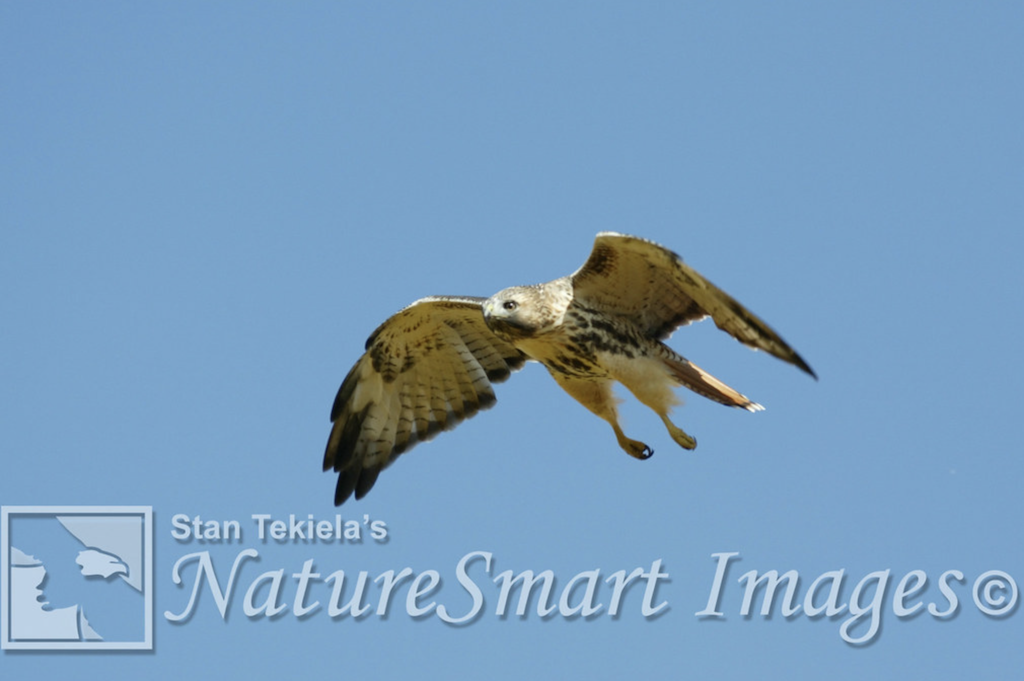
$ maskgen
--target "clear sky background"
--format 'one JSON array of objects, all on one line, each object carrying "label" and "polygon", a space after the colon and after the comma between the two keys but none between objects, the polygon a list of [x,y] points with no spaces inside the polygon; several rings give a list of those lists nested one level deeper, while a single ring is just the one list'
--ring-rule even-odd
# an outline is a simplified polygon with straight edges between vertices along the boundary
[{"label": "clear sky background", "polygon": [[[987,617],[973,604],[971,585],[987,570],[1003,570],[1024,586],[1020,425],[1024,188],[1024,10],[1019,3],[627,3],[555,2],[117,3],[5,2],[0,8],[0,504],[152,504],[155,516],[156,652],[126,654],[0,654],[3,675],[113,672],[150,678],[303,676],[307,678],[628,676],[894,678],[996,678],[1024,667],[1023,614]],[[676,420],[701,442],[695,453],[677,448],[654,415],[626,400],[626,432],[654,446],[654,458],[640,463],[620,451],[609,428],[564,394],[537,364],[497,388],[499,405],[399,459],[364,500],[341,507],[342,519],[386,521],[387,543],[260,543],[252,514],[333,519],[334,476],[320,471],[333,394],[371,331],[392,312],[428,294],[489,295],[506,286],[547,281],[576,270],[602,229],[637,234],[664,244],[768,321],[810,362],[821,381],[739,345],[708,322],[676,333],[672,347],[768,408],[754,415],[689,395]],[[472,602],[455,577],[456,563],[473,550],[492,552],[492,572],[553,569],[561,589],[579,572],[663,568],[659,617],[642,616],[642,587],[629,592],[616,619],[606,614],[610,587],[601,584],[602,614],[583,618],[496,615],[497,592],[480,561],[471,566],[486,603],[478,620],[460,628],[405,613],[406,582],[386,616],[246,618],[243,592],[262,571],[284,569],[286,603],[306,559],[321,572],[439,571],[443,583],[430,599],[462,614]],[[742,574],[797,570],[800,597],[820,574],[843,569],[842,604],[867,574],[890,569],[880,630],[868,646],[844,643],[839,629],[850,616],[762,615],[741,616]],[[188,623],[171,624],[162,613],[185,609],[189,592],[170,581],[178,557],[208,549],[224,581],[237,552],[252,546],[262,557],[243,567],[226,622],[206,591]],[[894,615],[896,582],[915,569],[929,577],[925,589],[906,601],[949,607],[938,583],[948,569],[963,572],[953,617]],[[172,516],[242,521],[244,541],[218,545],[174,540]],[[697,618],[709,600],[717,552],[738,552],[721,593],[722,618]]]}]

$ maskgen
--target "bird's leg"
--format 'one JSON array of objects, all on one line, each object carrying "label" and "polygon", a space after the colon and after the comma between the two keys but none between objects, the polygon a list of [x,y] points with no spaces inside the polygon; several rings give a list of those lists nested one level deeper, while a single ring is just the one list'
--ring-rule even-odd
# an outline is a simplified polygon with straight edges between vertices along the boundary
[{"label": "bird's leg", "polygon": [[686,433],[680,428],[671,422],[666,414],[661,414],[661,419],[667,428],[672,439],[683,448],[689,450],[695,449],[697,445],[696,439]]},{"label": "bird's leg", "polygon": [[626,437],[618,423],[616,401],[611,390],[612,380],[605,378],[580,378],[567,375],[549,368],[549,372],[562,388],[594,414],[607,421],[613,427],[619,446],[631,456],[641,460],[649,458],[653,453],[652,449],[644,443]]},{"label": "bird's leg", "polygon": [[649,446],[642,442],[628,438],[616,422],[611,421],[618,443],[622,449],[635,458],[642,460],[650,458],[654,452]]}]

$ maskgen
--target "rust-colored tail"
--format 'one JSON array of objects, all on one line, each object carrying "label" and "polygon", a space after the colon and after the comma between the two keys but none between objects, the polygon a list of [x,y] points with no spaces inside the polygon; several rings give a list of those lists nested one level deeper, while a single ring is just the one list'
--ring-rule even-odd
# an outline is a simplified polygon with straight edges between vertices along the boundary
[{"label": "rust-colored tail", "polygon": [[738,407],[751,411],[762,411],[764,407],[733,389],[688,360],[671,351],[664,358],[665,365],[679,384],[709,399],[728,406]]}]

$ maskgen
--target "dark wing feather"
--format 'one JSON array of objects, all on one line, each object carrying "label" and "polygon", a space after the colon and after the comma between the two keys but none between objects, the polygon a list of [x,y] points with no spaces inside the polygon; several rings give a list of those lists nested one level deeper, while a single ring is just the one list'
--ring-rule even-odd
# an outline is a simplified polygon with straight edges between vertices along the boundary
[{"label": "dark wing feather", "polygon": [[677,254],[657,244],[640,238],[603,231],[597,237],[591,254],[586,262],[571,278],[574,290],[574,301],[578,304],[630,322],[644,334],[657,339],[664,339],[680,326],[710,316],[718,327],[749,347],[762,350],[816,377],[809,365],[768,325],[685,263]]},{"label": "dark wing feather", "polygon": [[505,380],[525,363],[525,357],[510,344],[495,336],[486,326],[481,309],[483,298],[429,297],[415,302],[386,320],[367,340],[366,351],[349,372],[338,392],[330,415],[334,425],[325,451],[324,470],[333,469],[339,473],[334,504],[339,505],[354,493],[359,500],[371,489],[382,469],[418,442],[430,439],[438,432],[449,429],[496,402],[491,385]]}]

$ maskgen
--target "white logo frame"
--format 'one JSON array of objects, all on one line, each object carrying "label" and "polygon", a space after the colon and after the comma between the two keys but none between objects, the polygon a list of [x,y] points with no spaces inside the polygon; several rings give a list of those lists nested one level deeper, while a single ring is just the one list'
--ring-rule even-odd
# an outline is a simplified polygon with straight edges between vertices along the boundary
[{"label": "white logo frame", "polygon": [[[0,585],[0,650],[101,650],[106,651],[153,650],[154,599],[153,562],[153,511],[151,506],[1,506],[0,511]],[[11,638],[12,625],[10,607],[11,600],[10,527],[11,519],[20,516],[76,516],[88,516],[102,515],[115,516],[139,516],[142,520],[142,570],[144,605],[144,633],[142,641],[42,640],[20,640]]]}]

